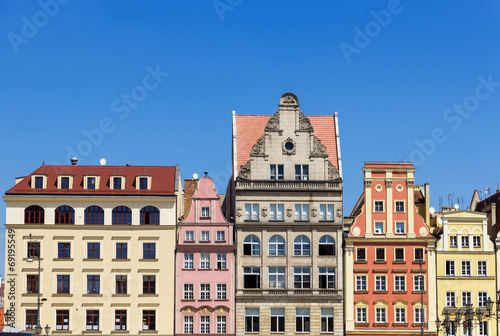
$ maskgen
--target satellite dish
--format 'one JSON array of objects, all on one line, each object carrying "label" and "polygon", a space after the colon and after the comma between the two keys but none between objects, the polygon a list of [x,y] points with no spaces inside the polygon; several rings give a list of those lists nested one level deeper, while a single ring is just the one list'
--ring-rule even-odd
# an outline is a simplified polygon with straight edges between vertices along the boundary
[{"label": "satellite dish", "polygon": [[193,175],[193,179],[198,179],[198,177],[199,177],[197,173],[194,173]]},{"label": "satellite dish", "polygon": [[434,207],[430,207],[429,210],[430,214],[433,215],[434,215],[435,211],[436,211]]},{"label": "satellite dish", "polygon": [[455,209],[458,210],[459,210],[459,205],[457,202],[454,206]]},{"label": "satellite dish", "polygon": [[101,158],[99,162],[100,162],[100,165],[105,166],[107,162],[105,158]]},{"label": "satellite dish", "polygon": [[443,222],[441,217],[438,217],[437,222],[438,220],[438,224],[442,224]]}]

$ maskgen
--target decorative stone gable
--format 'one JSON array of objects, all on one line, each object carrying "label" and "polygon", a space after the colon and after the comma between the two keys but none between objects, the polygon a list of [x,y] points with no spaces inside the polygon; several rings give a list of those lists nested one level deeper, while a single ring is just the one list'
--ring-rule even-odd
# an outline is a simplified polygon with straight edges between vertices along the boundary
[{"label": "decorative stone gable", "polygon": [[326,145],[325,147],[321,142],[321,140],[314,135],[312,137],[313,142],[312,144],[312,148],[311,152],[310,157],[324,157],[324,158],[328,157]]},{"label": "decorative stone gable", "polygon": [[280,112],[281,111],[277,110],[274,115],[270,117],[265,128],[265,132],[280,132],[281,130],[279,129],[280,123]]},{"label": "decorative stone gable", "polygon": [[310,132],[314,132],[314,130],[309,119],[301,112],[303,111],[299,111],[299,122],[298,129],[299,131]]},{"label": "decorative stone gable", "polygon": [[250,155],[251,157],[260,156],[266,156],[265,153],[265,135],[262,136],[262,137],[257,140],[257,141],[252,147]]}]

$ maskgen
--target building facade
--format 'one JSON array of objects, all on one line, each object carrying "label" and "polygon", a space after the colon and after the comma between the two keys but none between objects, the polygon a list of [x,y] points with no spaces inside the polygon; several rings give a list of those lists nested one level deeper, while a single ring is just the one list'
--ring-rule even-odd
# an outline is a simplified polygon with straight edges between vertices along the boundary
[{"label": "building facade", "polygon": [[6,318],[6,325],[28,331],[38,324],[38,294],[42,299],[39,318],[42,326],[48,325],[54,333],[71,335],[89,333],[108,335],[120,333],[134,335],[143,334],[174,335],[174,258],[176,222],[182,211],[182,192],[179,167],[121,166],[78,166],[75,161],[69,166],[42,166],[26,177],[17,179],[16,184],[5,193],[6,211],[6,309],[9,314]]},{"label": "building facade", "polygon": [[[414,169],[412,163],[366,162],[364,169],[364,192],[355,207],[352,214],[354,218],[345,242],[345,265],[346,335],[376,335],[385,334],[410,335],[421,332],[422,325],[426,335],[436,330],[434,309],[428,305],[436,301],[435,266],[435,240],[426,224],[427,213],[419,214],[417,208],[428,209],[428,188],[415,190],[414,185]],[[415,204],[424,202],[425,206]]]},{"label": "building facade", "polygon": [[280,99],[278,111],[272,116],[256,115],[233,115],[233,178],[229,184],[224,206],[227,218],[234,217],[236,228],[237,253],[236,308],[236,335],[256,333],[263,335],[278,333],[286,335],[330,333],[343,336],[342,198],[342,181],[337,116],[305,116],[299,108],[298,97],[292,93],[286,93]]},{"label": "building facade", "polygon": [[234,317],[235,313],[234,287],[235,281],[235,251],[233,225],[227,221],[221,211],[219,197],[215,189],[214,181],[208,177],[203,177],[198,182],[198,186],[191,200],[189,213],[184,221],[179,223],[176,256],[176,335],[193,334],[217,334],[234,335],[235,325]]}]

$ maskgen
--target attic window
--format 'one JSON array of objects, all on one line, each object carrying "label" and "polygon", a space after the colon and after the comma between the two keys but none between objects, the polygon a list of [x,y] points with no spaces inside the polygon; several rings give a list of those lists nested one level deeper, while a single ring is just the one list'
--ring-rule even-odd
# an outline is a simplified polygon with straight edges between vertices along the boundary
[{"label": "attic window", "polygon": [[151,188],[151,176],[149,175],[137,175],[135,179],[135,183],[136,189],[141,190],[150,190]]},{"label": "attic window", "polygon": [[36,176],[35,179],[35,184],[34,188],[39,189],[43,189],[43,177],[41,176]]},{"label": "attic window", "polygon": [[47,186],[47,177],[44,175],[32,175],[31,180],[31,187],[34,189],[45,189]]},{"label": "attic window", "polygon": [[99,188],[99,185],[100,177],[95,175],[85,175],[84,178],[84,189],[94,190]]},{"label": "attic window", "polygon": [[123,176],[110,176],[110,185],[111,189],[116,190],[120,190],[124,189],[125,185],[125,177]]},{"label": "attic window", "polygon": [[59,175],[58,178],[58,188],[61,189],[72,189],[73,183],[73,176],[71,175]]}]

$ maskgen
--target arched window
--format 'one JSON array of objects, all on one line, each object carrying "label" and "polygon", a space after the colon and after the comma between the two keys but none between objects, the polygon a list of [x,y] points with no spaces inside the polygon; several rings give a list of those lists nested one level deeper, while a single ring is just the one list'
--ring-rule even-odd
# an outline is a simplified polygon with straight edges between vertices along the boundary
[{"label": "arched window", "polygon": [[159,209],[153,206],[146,206],[140,210],[140,224],[143,225],[158,225],[159,223]]},{"label": "arched window", "polygon": [[282,236],[278,235],[274,235],[270,238],[269,243],[269,255],[272,256],[281,256],[285,255],[285,240]]},{"label": "arched window", "polygon": [[333,237],[329,235],[325,235],[320,238],[319,243],[319,247],[318,252],[319,250],[319,255],[335,255],[335,241]]},{"label": "arched window", "polygon": [[309,238],[303,235],[299,235],[294,241],[294,255],[299,256],[309,256],[310,254],[310,242]]},{"label": "arched window", "polygon": [[55,224],[74,224],[74,210],[72,207],[64,205],[59,207],[55,210]]},{"label": "arched window", "polygon": [[249,235],[244,239],[243,250],[244,248],[243,254],[246,255],[260,255],[260,241],[258,237],[254,235]]},{"label": "arched window", "polygon": [[34,205],[27,207],[25,210],[25,224],[44,224],[44,210],[41,206]]},{"label": "arched window", "polygon": [[117,206],[119,207],[115,207],[112,211],[112,224],[123,225],[130,225],[131,223],[131,209],[125,206]]},{"label": "arched window", "polygon": [[104,224],[104,211],[101,207],[97,206],[90,206],[85,209],[85,224]]}]

